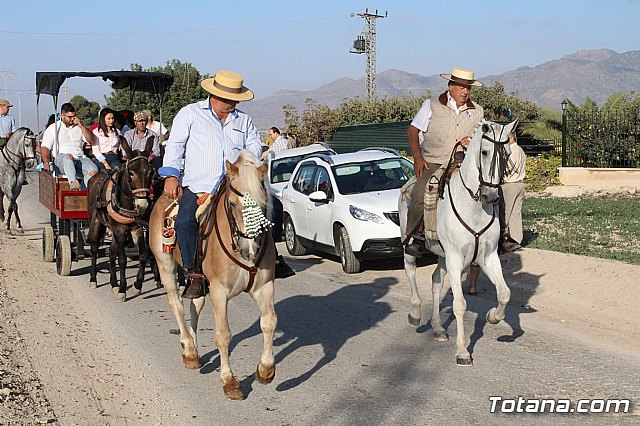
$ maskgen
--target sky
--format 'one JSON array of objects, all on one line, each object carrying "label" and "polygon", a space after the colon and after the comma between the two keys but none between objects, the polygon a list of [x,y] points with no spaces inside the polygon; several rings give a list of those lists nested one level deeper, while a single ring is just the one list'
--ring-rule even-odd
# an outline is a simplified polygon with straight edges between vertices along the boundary
[{"label": "sky", "polygon": [[[44,94],[40,102],[40,126],[35,122],[35,71],[101,71],[127,69],[134,62],[146,67],[165,65],[171,58],[192,63],[203,74],[226,68],[242,74],[247,85],[260,100],[280,90],[311,90],[343,77],[358,79],[365,76],[365,55],[349,54],[353,41],[365,30],[365,20],[351,14],[370,12],[388,16],[376,20],[376,72],[397,69],[426,76],[450,72],[455,67],[471,68],[479,76],[504,73],[522,66],[535,66],[580,50],[606,48],[620,53],[640,49],[640,0],[437,0],[349,1],[327,0],[262,0],[220,1],[216,0],[94,1],[70,1],[0,0],[0,99],[7,99],[15,105],[10,114],[19,122],[35,130],[40,129],[54,108],[50,96]],[[66,81],[68,99],[79,94],[102,105],[111,87],[100,79],[75,78]]]}]

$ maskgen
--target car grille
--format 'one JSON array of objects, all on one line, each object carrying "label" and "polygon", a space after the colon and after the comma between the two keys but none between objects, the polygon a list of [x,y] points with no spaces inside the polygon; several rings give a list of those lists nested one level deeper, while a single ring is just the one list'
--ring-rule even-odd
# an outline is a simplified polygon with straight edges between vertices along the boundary
[{"label": "car grille", "polygon": [[385,217],[397,225],[400,226],[399,217],[399,213],[397,212],[385,212],[384,215]]}]

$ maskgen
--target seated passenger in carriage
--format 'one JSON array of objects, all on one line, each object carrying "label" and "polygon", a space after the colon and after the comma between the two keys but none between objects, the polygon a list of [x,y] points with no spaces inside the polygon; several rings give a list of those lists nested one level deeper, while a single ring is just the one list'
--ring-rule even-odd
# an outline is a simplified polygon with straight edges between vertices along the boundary
[{"label": "seated passenger in carriage", "polygon": [[160,165],[156,164],[154,160],[160,156],[159,138],[156,133],[146,127],[147,119],[143,112],[139,111],[134,114],[133,119],[135,126],[136,127],[128,131],[123,135],[131,150],[138,150],[143,151],[149,136],[154,139],[152,150],[147,160],[157,169]]},{"label": "seated passenger in carriage", "polygon": [[104,108],[100,111],[99,118],[98,127],[93,130],[93,138],[91,142],[92,150],[97,162],[99,170],[110,169],[114,169],[121,166],[120,157],[120,143],[119,139],[120,133],[115,126],[115,112],[109,108]]},{"label": "seated passenger in carriage", "polygon": [[97,173],[98,169],[91,159],[84,154],[83,143],[87,141],[93,141],[93,135],[76,116],[75,107],[69,103],[64,103],[61,108],[60,120],[46,129],[43,135],[41,149],[44,170],[52,170],[51,159],[51,151],[56,140],[57,131],[58,149],[54,160],[56,168],[65,174],[69,183],[70,189],[75,190],[80,189],[80,183],[77,179],[78,174],[82,174],[86,186],[90,178]]},{"label": "seated passenger in carriage", "polygon": [[[460,142],[463,147],[467,145],[475,127],[484,118],[484,112],[481,106],[470,100],[470,94],[472,87],[480,87],[484,85],[475,79],[473,71],[462,68],[454,68],[451,74],[440,74],[440,76],[449,81],[447,90],[434,100],[426,99],[408,129],[408,138],[414,161],[414,169],[417,181],[411,194],[411,204],[408,209],[406,232],[407,236],[413,237],[412,243],[406,246],[405,253],[415,257],[421,257],[425,249],[423,227],[424,205],[424,194],[426,185],[433,174],[442,164],[446,164],[456,143]],[[420,142],[420,133],[424,141]]]}]

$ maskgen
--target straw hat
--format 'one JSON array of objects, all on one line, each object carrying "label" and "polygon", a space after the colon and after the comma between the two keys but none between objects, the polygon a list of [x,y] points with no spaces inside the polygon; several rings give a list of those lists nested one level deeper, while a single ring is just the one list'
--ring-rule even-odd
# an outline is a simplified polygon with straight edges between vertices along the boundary
[{"label": "straw hat", "polygon": [[451,74],[440,74],[440,76],[448,80],[459,84],[472,86],[477,87],[482,87],[483,83],[474,79],[474,72],[470,70],[463,68],[454,68]]},{"label": "straw hat", "polygon": [[0,105],[6,105],[10,107],[14,107],[13,106],[11,103],[4,99],[0,99]]},{"label": "straw hat", "polygon": [[205,79],[201,81],[201,85],[204,90],[212,94],[222,98],[237,101],[247,101],[254,98],[253,92],[243,85],[243,77],[236,73],[229,71],[223,70],[217,72],[214,77]]}]

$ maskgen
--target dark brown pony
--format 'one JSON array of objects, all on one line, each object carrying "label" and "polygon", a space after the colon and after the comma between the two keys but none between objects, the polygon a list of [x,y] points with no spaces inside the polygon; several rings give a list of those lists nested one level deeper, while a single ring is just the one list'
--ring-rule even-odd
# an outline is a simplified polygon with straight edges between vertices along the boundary
[{"label": "dark brown pony", "polygon": [[[102,170],[90,179],[88,186],[87,204],[90,208],[89,229],[87,240],[90,244],[92,256],[90,274],[90,285],[97,287],[97,269],[96,264],[99,248],[107,228],[112,230],[112,240],[109,253],[110,257],[110,283],[118,301],[122,302],[126,301],[126,274],[127,258],[125,250],[128,234],[138,249],[139,257],[139,267],[133,291],[134,297],[141,293],[148,253],[143,227],[147,222],[151,209],[150,190],[154,171],[148,160],[153,144],[152,136],[147,140],[144,151],[132,151],[125,139],[120,136],[120,145],[127,157],[126,166],[113,170]],[[119,284],[116,275],[116,258],[117,256],[120,276]],[[156,283],[159,284],[158,269],[152,266],[156,274]]]},{"label": "dark brown pony", "polygon": [[[226,162],[226,173],[218,193],[219,197],[211,202],[210,210],[206,213],[201,230],[204,240],[201,247],[205,252],[203,271],[209,282],[209,288],[216,325],[215,340],[220,356],[220,374],[226,398],[237,400],[245,397],[231,369],[229,359],[229,346],[231,339],[227,313],[229,300],[244,292],[248,293],[258,305],[260,312],[260,324],[264,337],[264,346],[255,376],[260,383],[270,383],[275,375],[275,362],[273,354],[273,335],[277,321],[274,304],[275,247],[270,229],[262,231],[258,236],[247,235],[252,216],[242,207],[252,199],[265,214],[268,197],[263,183],[267,165],[260,166],[259,160],[251,152],[243,150],[235,163]],[[204,304],[205,297],[190,300],[190,325],[185,322],[184,309],[176,281],[176,265],[181,262],[179,248],[174,249],[171,254],[162,251],[162,235],[166,212],[173,200],[163,195],[154,206],[150,220],[149,233],[150,247],[155,256],[162,283],[166,291],[170,308],[179,325],[183,362],[186,368],[195,369],[201,367],[197,348],[197,328],[199,315]]]}]

